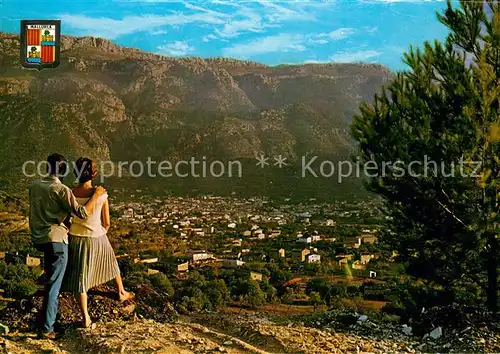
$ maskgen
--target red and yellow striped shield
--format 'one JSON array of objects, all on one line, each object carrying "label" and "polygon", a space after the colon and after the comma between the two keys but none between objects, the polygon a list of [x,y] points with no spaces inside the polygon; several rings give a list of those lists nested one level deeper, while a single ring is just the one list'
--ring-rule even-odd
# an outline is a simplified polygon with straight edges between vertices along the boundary
[{"label": "red and yellow striped shield", "polygon": [[39,70],[46,68],[54,68],[59,65],[60,45],[60,21],[56,20],[52,21],[47,20],[31,21],[23,20],[21,23],[21,64],[27,68],[35,68]]},{"label": "red and yellow striped shield", "polygon": [[41,59],[42,63],[53,63],[55,60],[55,47],[53,46],[42,46],[41,49]]},{"label": "red and yellow striped shield", "polygon": [[27,45],[38,46],[40,46],[41,38],[41,30],[37,29],[28,29],[27,32]]}]

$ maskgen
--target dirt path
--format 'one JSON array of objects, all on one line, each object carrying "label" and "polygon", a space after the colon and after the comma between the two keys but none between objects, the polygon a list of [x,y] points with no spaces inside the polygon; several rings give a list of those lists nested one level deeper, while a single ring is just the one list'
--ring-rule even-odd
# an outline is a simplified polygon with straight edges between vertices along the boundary
[{"label": "dirt path", "polygon": [[162,324],[145,320],[138,321],[118,321],[99,326],[92,330],[79,330],[69,333],[64,337],[56,341],[38,339],[34,334],[26,333],[8,335],[0,339],[1,353],[22,354],[73,353],[97,353],[101,354],[122,353],[145,353],[167,354],[211,353],[250,354],[270,354],[270,352],[258,348],[238,338],[219,332],[198,324],[192,323],[177,322],[172,324]]}]

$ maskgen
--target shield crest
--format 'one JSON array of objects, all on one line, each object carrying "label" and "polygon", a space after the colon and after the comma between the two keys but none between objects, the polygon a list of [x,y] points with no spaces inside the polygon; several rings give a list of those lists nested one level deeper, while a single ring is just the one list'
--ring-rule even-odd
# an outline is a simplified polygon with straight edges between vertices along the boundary
[{"label": "shield crest", "polygon": [[21,50],[20,57],[21,65],[26,68],[34,68],[40,70],[47,68],[56,68],[60,62],[60,26],[61,22],[58,20],[23,20],[21,23]]}]

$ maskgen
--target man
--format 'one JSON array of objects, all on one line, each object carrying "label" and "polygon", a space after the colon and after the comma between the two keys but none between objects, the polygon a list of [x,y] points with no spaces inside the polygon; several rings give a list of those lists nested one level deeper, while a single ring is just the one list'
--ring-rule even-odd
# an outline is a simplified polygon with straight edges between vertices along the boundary
[{"label": "man", "polygon": [[33,244],[40,251],[44,253],[45,283],[45,290],[43,306],[43,323],[40,334],[43,338],[55,339],[54,326],[58,310],[58,297],[66,268],[68,255],[68,229],[65,222],[72,213],[78,217],[83,219],[92,213],[98,198],[107,191],[102,187],[97,187],[93,196],[84,206],[78,204],[70,188],[61,183],[59,177],[65,176],[68,164],[61,154],[52,154],[47,159],[47,177],[34,181],[29,187],[29,199],[30,203],[29,216],[29,224],[31,231]]}]

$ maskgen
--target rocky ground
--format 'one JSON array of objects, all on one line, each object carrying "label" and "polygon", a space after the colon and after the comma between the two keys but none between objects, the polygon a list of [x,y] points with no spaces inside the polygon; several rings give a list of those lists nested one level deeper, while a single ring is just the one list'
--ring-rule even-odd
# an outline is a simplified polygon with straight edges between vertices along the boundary
[{"label": "rocky ground", "polygon": [[[405,325],[396,322],[382,321],[346,310],[336,310],[323,315],[300,318],[270,318],[269,314],[257,311],[237,313],[225,311],[184,316],[176,315],[172,306],[157,303],[154,307],[146,305],[156,298],[152,289],[139,289],[137,302],[120,304],[114,298],[110,288],[102,287],[90,297],[91,314],[96,321],[96,329],[79,329],[78,324],[80,320],[76,305],[71,297],[64,295],[61,300],[61,328],[63,335],[55,341],[39,339],[33,334],[40,305],[38,297],[12,304],[0,313],[0,330],[3,334],[0,338],[0,353],[25,354],[58,353],[261,353],[422,353],[427,352],[482,353],[500,352],[500,336],[494,321],[480,320],[473,322],[465,315],[461,321],[453,313],[459,313],[457,309],[441,309],[442,313],[427,312],[434,323],[423,335],[413,333],[412,323]],[[456,327],[451,327],[440,323],[440,319],[454,315]]]},{"label": "rocky ground", "polygon": [[[462,341],[454,340],[454,334],[443,333],[440,338],[434,339],[430,336],[424,340],[399,333],[395,328],[387,332],[384,338],[371,334],[365,329],[366,334],[360,334],[362,326],[351,333],[336,332],[332,329],[318,329],[295,324],[283,325],[268,321],[261,317],[236,315],[232,314],[230,318],[221,313],[188,319],[179,319],[171,323],[159,323],[153,320],[139,319],[126,321],[118,320],[99,324],[95,329],[87,330],[79,329],[70,331],[60,339],[55,341],[37,339],[34,335],[26,332],[15,332],[4,336],[0,341],[2,353],[23,354],[62,353],[230,353],[410,353],[436,352],[475,353],[496,352],[500,350],[498,335],[478,330],[470,330],[462,335]],[[203,325],[197,322],[204,318]],[[232,324],[226,328],[227,323]]]}]

